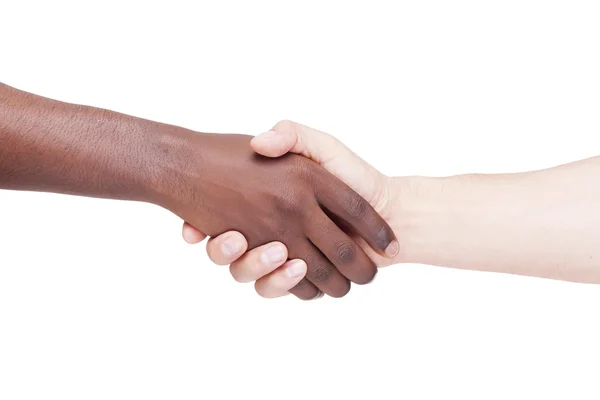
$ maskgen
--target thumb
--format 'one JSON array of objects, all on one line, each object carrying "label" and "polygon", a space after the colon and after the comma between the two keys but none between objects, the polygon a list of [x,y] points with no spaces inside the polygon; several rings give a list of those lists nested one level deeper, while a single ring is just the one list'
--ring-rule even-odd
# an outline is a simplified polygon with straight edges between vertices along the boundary
[{"label": "thumb", "polygon": [[334,137],[328,134],[291,121],[281,121],[273,127],[271,131],[262,134],[253,138],[251,145],[254,151],[268,157],[278,157],[290,152],[302,155],[313,160],[350,187],[369,202],[377,209],[383,193],[385,184],[385,177],[378,171]]},{"label": "thumb", "polygon": [[251,141],[251,145],[254,151],[264,156],[271,157],[279,157],[289,152],[291,152],[305,156],[322,165],[335,158],[343,153],[351,153],[351,151],[334,137],[325,133],[297,123],[285,120],[278,123],[269,131],[257,136]]}]

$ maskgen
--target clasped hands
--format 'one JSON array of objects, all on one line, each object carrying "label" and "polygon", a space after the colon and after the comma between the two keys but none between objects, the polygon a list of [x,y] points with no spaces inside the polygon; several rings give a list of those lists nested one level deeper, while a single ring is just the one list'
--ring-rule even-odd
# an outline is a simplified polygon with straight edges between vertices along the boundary
[{"label": "clasped hands", "polygon": [[338,298],[349,292],[351,283],[364,284],[372,281],[379,267],[396,263],[417,263],[595,283],[600,280],[598,261],[598,176],[600,157],[596,157],[548,169],[517,174],[469,174],[451,177],[385,177],[330,135],[283,120],[270,131],[256,137],[204,133],[87,106],[64,103],[34,95],[0,84],[0,189],[36,191],[144,202],[161,206],[184,219],[184,240],[195,244],[209,235],[208,254],[217,264],[231,264],[230,272],[240,282],[256,281],[256,289],[263,297],[277,297],[290,292],[302,299],[312,299],[324,294]]},{"label": "clasped hands", "polygon": [[[350,289],[350,283],[363,284],[373,281],[378,267],[398,262],[399,245],[394,233],[395,222],[392,204],[396,189],[393,180],[383,175],[330,135],[290,121],[281,121],[272,130],[252,139],[249,147],[245,136],[239,137],[241,152],[253,150],[262,156],[275,158],[288,177],[289,187],[271,187],[282,170],[272,168],[273,159],[263,164],[264,158],[260,156],[250,157],[254,167],[259,168],[261,176],[250,179],[246,176],[240,176],[238,193],[223,193],[222,202],[231,204],[226,209],[235,210],[236,214],[226,233],[215,236],[191,219],[179,213],[186,221],[183,227],[183,237],[190,244],[200,243],[208,235],[214,236],[208,241],[207,250],[212,261],[220,265],[230,264],[230,271],[235,280],[242,282],[256,281],[255,288],[258,294],[267,298],[279,297],[291,293],[302,299],[314,299],[326,294],[333,297],[343,297]],[[245,201],[255,202],[254,210],[261,210],[261,215],[249,215],[237,206],[236,199],[239,193],[258,192],[257,198],[245,197]],[[284,239],[264,244],[256,240],[270,236]],[[220,191],[219,180],[216,176],[208,190]],[[218,209],[206,217],[219,219]],[[225,166],[221,168],[236,170],[241,166]],[[285,214],[285,223],[281,223],[281,213]],[[229,153],[232,147],[221,149]]]}]

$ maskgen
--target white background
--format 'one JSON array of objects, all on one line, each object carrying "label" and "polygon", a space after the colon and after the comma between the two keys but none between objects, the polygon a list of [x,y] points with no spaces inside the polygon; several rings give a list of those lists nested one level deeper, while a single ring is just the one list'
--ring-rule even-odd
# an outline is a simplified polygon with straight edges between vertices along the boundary
[{"label": "white background", "polygon": [[[371,286],[355,288],[346,298],[304,303],[291,297],[267,301],[254,294],[252,285],[235,284],[225,267],[212,266],[201,246],[186,246],[180,236],[180,221],[168,212],[150,205],[43,194],[0,192],[0,399],[210,399],[233,398],[289,399],[394,398],[597,398],[600,394],[600,287],[527,278],[403,264],[383,270]],[[2,1],[0,9],[0,81],[19,88],[65,101],[89,104],[202,131],[260,134],[284,117],[333,133],[388,175],[445,175],[469,172],[509,172],[547,167],[599,154],[600,64],[600,7],[596,1],[517,1],[337,1],[212,1],[143,3],[113,2]]]}]

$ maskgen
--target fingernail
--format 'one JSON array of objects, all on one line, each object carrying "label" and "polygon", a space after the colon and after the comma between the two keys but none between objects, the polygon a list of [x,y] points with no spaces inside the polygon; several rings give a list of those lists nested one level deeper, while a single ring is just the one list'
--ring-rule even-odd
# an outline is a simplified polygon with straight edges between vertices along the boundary
[{"label": "fingernail", "polygon": [[400,247],[398,241],[394,239],[388,246],[385,250],[385,255],[390,258],[395,257],[399,252]]},{"label": "fingernail", "polygon": [[288,278],[296,278],[304,275],[306,271],[305,264],[301,261],[294,261],[289,263],[286,267],[285,272]]},{"label": "fingernail", "polygon": [[264,250],[260,255],[260,261],[265,265],[269,265],[278,264],[285,261],[285,251],[279,246],[273,246]]},{"label": "fingernail", "polygon": [[277,134],[277,132],[270,130],[272,131],[268,131],[260,134],[256,137],[265,138],[271,138],[276,136]]},{"label": "fingernail", "polygon": [[225,256],[232,256],[238,254],[242,249],[242,245],[234,238],[228,238],[222,243],[221,248],[222,251]]}]

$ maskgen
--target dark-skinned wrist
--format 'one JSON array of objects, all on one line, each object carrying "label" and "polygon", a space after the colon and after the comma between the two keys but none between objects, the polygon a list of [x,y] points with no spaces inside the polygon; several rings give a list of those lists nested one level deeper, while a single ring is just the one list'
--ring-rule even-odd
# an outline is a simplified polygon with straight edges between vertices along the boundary
[{"label": "dark-skinned wrist", "polygon": [[155,204],[170,210],[179,215],[179,210],[194,201],[196,207],[203,203],[202,174],[211,172],[209,167],[204,164],[205,154],[210,151],[206,146],[204,138],[206,134],[175,126],[157,123],[151,123],[152,132],[150,133],[148,146],[150,163],[140,177],[144,184],[144,201]]}]

